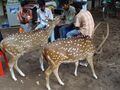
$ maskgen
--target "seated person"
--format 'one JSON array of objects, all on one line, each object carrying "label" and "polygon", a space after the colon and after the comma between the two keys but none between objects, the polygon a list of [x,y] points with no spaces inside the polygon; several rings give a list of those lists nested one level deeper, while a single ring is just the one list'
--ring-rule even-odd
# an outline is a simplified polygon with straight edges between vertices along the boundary
[{"label": "seated person", "polygon": [[27,5],[27,3],[23,1],[21,4],[21,10],[17,13],[17,17],[20,22],[20,25],[23,30],[25,31],[23,32],[30,32],[31,30],[31,25],[32,15],[32,11],[31,10],[27,10],[25,6]]},{"label": "seated person", "polygon": [[68,38],[72,37],[81,33],[81,34],[85,36],[90,36],[88,37],[92,38],[94,31],[94,24],[95,26],[93,18],[91,14],[88,10],[84,11],[86,10],[82,10],[82,4],[77,5],[77,4],[75,5],[79,7],[77,8],[76,9],[77,13],[79,13],[75,16],[75,20],[74,24],[76,28],[76,29],[73,30],[67,33],[67,38]]},{"label": "seated person", "polygon": [[43,0],[39,0],[38,3],[39,7],[37,11],[37,21],[38,25],[35,29],[35,30],[39,29],[43,29],[49,26],[48,24],[48,20],[53,20],[53,15],[51,10],[45,7],[45,1]]},{"label": "seated person", "polygon": [[[40,29],[44,29],[48,27],[49,25],[48,24],[48,20],[53,20],[53,15],[51,10],[45,7],[45,1],[44,0],[40,0],[38,1],[39,7],[37,11],[37,15],[38,19],[37,18],[38,26],[34,29],[36,30]],[[51,43],[53,40],[54,42],[54,32],[52,32],[52,34],[50,38]]]},{"label": "seated person", "polygon": [[[64,9],[63,14],[61,17],[61,19],[60,23],[56,26],[54,30],[55,34],[60,33],[58,34],[60,34],[60,38],[66,38],[66,33],[71,30],[73,29],[73,23],[74,17],[76,12],[74,7],[69,4],[69,0],[61,0],[61,4],[63,8]],[[56,40],[58,37],[55,35]]]}]

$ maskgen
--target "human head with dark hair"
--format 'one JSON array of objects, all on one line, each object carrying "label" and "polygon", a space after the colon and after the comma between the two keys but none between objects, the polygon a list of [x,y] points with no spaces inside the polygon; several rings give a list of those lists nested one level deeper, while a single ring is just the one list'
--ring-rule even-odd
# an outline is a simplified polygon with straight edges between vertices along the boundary
[{"label": "human head with dark hair", "polygon": [[82,3],[80,2],[73,2],[72,6],[75,7],[76,13],[79,13],[82,8]]},{"label": "human head with dark hair", "polygon": [[22,1],[21,3],[22,11],[26,13],[27,11],[28,10],[24,7],[29,3],[26,1]]},{"label": "human head with dark hair", "polygon": [[61,2],[60,2],[63,8],[63,9],[67,11],[69,8],[69,0],[61,0]]},{"label": "human head with dark hair", "polygon": [[23,7],[29,3],[25,1],[22,1],[21,3],[21,7]]},{"label": "human head with dark hair", "polygon": [[45,0],[38,0],[37,2],[39,6],[39,8],[42,10],[40,11],[45,11]]}]

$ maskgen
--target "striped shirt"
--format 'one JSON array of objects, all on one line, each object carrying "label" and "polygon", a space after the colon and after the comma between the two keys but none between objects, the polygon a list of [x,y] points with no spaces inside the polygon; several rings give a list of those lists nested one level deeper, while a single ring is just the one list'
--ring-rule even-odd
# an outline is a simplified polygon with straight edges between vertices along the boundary
[{"label": "striped shirt", "polygon": [[75,23],[74,24],[75,26],[80,28],[80,32],[84,35],[88,35],[88,36],[92,37],[92,35],[94,32],[94,24],[95,26],[93,18],[90,12],[88,11],[81,10],[76,16],[75,19]]}]

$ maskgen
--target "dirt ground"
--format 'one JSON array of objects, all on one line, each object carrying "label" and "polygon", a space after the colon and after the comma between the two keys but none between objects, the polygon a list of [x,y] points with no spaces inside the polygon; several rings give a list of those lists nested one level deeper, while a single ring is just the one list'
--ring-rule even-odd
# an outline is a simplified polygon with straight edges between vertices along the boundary
[{"label": "dirt ground", "polygon": [[[74,64],[62,64],[59,70],[59,74],[65,84],[64,86],[60,86],[58,83],[56,78],[52,75],[50,80],[50,84],[52,88],[52,90],[120,90],[120,19],[116,18],[109,18],[108,21],[110,25],[110,34],[108,39],[104,45],[103,50],[103,51],[100,55],[96,55],[94,58],[94,62],[96,74],[97,74],[98,78],[96,81],[92,76],[91,70],[89,66],[87,67],[79,66],[78,72],[78,76],[76,78],[73,74],[74,70]],[[20,58],[18,64],[21,69],[26,75],[26,77],[22,77],[16,72],[15,71],[16,76],[18,79],[18,81],[14,82],[11,78],[9,70],[4,67],[5,71],[5,75],[4,77],[0,77],[0,90],[47,90],[45,86],[45,76],[44,74],[39,67],[39,55],[37,51],[33,51],[35,52],[25,54],[25,55]],[[106,24],[104,21],[101,26],[96,30],[95,37],[94,39],[96,47],[99,45],[102,40],[102,35],[105,34],[106,34]],[[17,30],[15,29],[10,29],[8,30],[2,30],[3,36],[5,37],[9,34],[11,34],[17,32]],[[98,12],[94,13],[93,13],[95,21],[96,24],[102,20],[101,14]],[[47,67],[47,65],[45,62],[45,66]],[[37,84],[38,82],[39,84],[39,85]]]}]

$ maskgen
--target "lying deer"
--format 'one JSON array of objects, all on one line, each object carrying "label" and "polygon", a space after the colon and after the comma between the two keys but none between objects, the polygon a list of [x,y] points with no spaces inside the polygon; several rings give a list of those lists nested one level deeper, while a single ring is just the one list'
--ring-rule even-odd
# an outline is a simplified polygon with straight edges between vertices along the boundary
[{"label": "lying deer", "polygon": [[26,33],[19,33],[9,36],[2,40],[1,44],[1,48],[7,52],[9,54],[10,54],[11,57],[8,64],[9,64],[9,67],[12,78],[16,81],[17,79],[15,76],[13,69],[13,67],[17,70],[20,75],[24,77],[25,75],[19,68],[17,64],[18,60],[20,57],[21,56],[25,54],[23,53],[27,53],[29,52],[37,49],[41,50],[43,48],[41,47],[45,45],[44,44],[48,43],[48,39],[53,30],[55,26],[58,21],[59,17],[56,17],[54,21],[52,22],[53,21],[49,22],[49,26],[50,25],[46,30],[37,30],[32,32]]},{"label": "lying deer", "polygon": [[85,58],[88,62],[92,70],[93,75],[96,80],[97,78],[97,76],[94,69],[93,61],[93,57],[96,52],[100,49],[106,40],[108,36],[109,30],[109,26],[107,23],[107,33],[106,37],[100,45],[96,51],[95,46],[93,43],[93,40],[88,37],[76,37],[64,40],[58,40],[52,43],[47,44],[45,45],[43,50],[43,54],[45,58],[48,62],[49,65],[45,72],[46,78],[46,86],[48,90],[51,90],[49,83],[49,80],[50,76],[52,73],[53,72],[57,79],[60,85],[64,85],[63,81],[60,78],[58,72],[59,66],[63,63],[69,63],[73,62],[76,63],[76,67],[75,72],[77,72],[78,64],[79,60],[84,60]]}]

